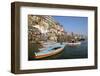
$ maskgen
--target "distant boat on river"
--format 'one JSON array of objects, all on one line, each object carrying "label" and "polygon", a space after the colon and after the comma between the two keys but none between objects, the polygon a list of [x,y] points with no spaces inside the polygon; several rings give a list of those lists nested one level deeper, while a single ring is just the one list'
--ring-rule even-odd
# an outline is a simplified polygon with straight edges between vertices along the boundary
[{"label": "distant boat on river", "polygon": [[74,46],[81,45],[81,42],[75,42],[73,43],[66,43],[66,45],[70,46]]},{"label": "distant boat on river", "polygon": [[81,41],[78,41],[74,39],[70,40],[72,41],[66,42],[66,45],[71,46],[76,46],[81,45]]}]

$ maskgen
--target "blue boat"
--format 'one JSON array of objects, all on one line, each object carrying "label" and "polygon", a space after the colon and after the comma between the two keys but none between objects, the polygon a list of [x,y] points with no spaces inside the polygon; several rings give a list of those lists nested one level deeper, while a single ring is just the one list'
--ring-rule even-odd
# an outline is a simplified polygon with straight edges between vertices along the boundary
[{"label": "blue boat", "polygon": [[40,48],[40,50],[39,48],[40,52],[35,52],[35,56],[33,56],[37,59],[46,57],[54,55],[60,53],[62,50],[63,52],[63,50],[65,46],[65,44],[56,43],[52,45],[49,44],[48,46],[47,43],[45,48]]}]

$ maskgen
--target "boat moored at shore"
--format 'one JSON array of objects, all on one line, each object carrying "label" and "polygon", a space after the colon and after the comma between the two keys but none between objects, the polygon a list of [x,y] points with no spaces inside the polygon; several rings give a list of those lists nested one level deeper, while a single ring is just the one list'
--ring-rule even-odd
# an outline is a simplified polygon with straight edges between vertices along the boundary
[{"label": "boat moored at shore", "polygon": [[59,53],[62,52],[65,46],[65,44],[56,43],[55,46],[49,46],[48,48],[44,48],[38,49],[41,51],[39,52],[35,52],[35,54],[34,58],[38,59],[48,57]]}]

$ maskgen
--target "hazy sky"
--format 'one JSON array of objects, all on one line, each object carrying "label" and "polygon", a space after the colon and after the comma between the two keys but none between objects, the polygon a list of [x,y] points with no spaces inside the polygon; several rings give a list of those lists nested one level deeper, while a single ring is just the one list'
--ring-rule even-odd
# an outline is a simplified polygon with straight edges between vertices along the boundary
[{"label": "hazy sky", "polygon": [[77,34],[80,34],[87,35],[88,31],[88,18],[86,17],[81,17],[67,16],[52,16],[54,19],[62,25],[63,25],[65,31],[66,29],[66,32],[73,32]]}]

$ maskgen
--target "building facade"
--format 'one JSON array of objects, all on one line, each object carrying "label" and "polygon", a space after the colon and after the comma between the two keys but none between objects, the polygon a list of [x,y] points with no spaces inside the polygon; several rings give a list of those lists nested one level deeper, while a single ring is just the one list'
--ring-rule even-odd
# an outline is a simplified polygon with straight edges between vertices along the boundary
[{"label": "building facade", "polygon": [[[39,37],[39,40],[41,37],[41,40],[46,40],[55,41],[56,43],[58,36],[60,36],[64,35],[64,30],[62,26],[59,24],[61,23],[59,23],[55,20],[54,20],[52,16],[48,16],[34,15],[28,15],[28,30],[29,34],[32,34],[34,34],[34,37],[38,39],[37,36]],[[38,29],[38,31],[34,31],[35,33],[39,33],[40,34],[29,33],[33,31],[31,30],[36,30],[34,29]],[[29,35],[29,36],[29,40],[31,36]],[[41,35],[39,36],[37,35]]]}]

